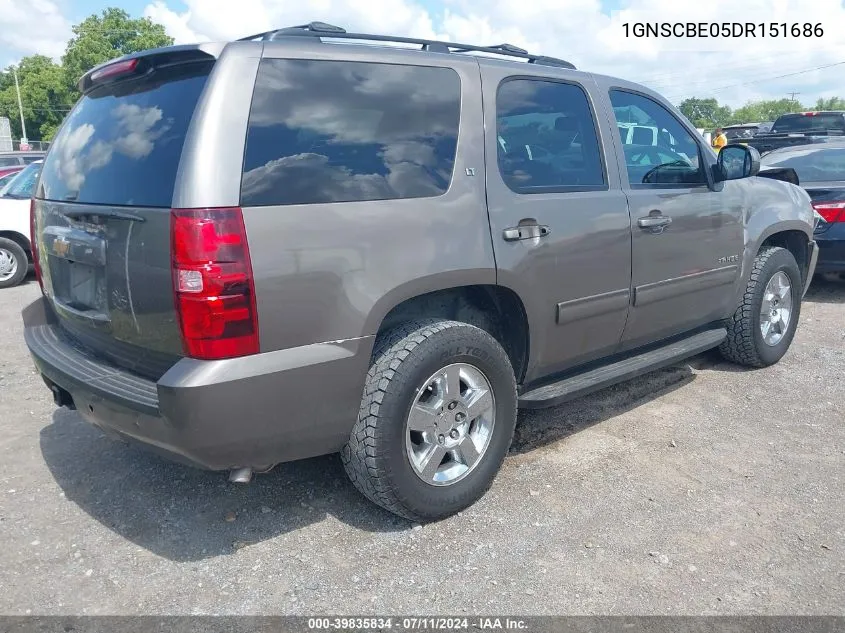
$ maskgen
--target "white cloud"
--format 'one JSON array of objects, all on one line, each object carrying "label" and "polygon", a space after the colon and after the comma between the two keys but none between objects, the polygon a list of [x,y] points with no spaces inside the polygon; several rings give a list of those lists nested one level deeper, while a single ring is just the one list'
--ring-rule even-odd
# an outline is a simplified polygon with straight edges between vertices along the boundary
[{"label": "white cloud", "polygon": [[[623,10],[608,12],[599,0],[439,0],[343,0],[181,0],[182,8],[175,8],[170,0],[151,0],[143,14],[162,24],[179,43],[236,38],[274,28],[320,20],[361,31],[443,38],[472,43],[512,43],[541,53],[566,58],[582,69],[644,82],[676,101],[688,96],[713,96],[736,107],[750,99],[779,98],[798,91],[803,102],[812,103],[820,96],[845,95],[845,65],[812,71],[808,70],[845,60],[845,7],[840,0],[710,0],[701,3],[672,0],[625,0]],[[58,56],[70,31],[54,0],[0,0],[0,48],[28,54],[36,51]],[[732,22],[821,24],[825,35],[820,38],[706,38],[656,39],[625,37],[623,23],[652,22]]]},{"label": "white cloud", "polygon": [[[686,96],[707,96],[712,90],[719,100],[737,106],[752,98],[779,98],[795,90],[808,102],[822,95],[845,94],[845,65],[808,73],[804,70],[845,60],[845,40],[839,36],[845,28],[845,9],[839,0],[815,0],[812,4],[796,0],[712,0],[696,3],[673,0],[629,0],[624,10],[604,13],[600,0],[445,0],[438,11],[430,12],[412,0],[303,0],[295,4],[286,0],[244,0],[234,3],[224,0],[186,0],[187,11],[179,12],[168,8],[159,0],[147,8],[147,15],[163,22],[177,40],[232,38],[276,27],[321,20],[358,30],[429,37],[437,35],[457,41],[489,44],[506,42],[575,62],[579,68],[645,82],[677,101]],[[623,23],[652,22],[751,22],[822,23],[823,38],[782,38],[650,39],[625,37]],[[773,76],[798,73],[778,80]]]},{"label": "white cloud", "polygon": [[64,52],[67,41],[71,36],[70,23],[62,14],[57,4],[49,0],[0,0],[0,51],[13,51],[17,57],[33,54],[42,54],[58,59]]}]

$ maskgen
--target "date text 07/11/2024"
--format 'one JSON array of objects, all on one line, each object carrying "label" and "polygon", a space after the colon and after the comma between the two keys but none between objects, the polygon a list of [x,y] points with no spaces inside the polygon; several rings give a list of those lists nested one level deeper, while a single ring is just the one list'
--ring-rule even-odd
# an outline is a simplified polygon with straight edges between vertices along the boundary
[{"label": "date text 07/11/2024", "polygon": [[357,618],[351,617],[327,617],[321,618],[309,618],[307,623],[308,629],[313,631],[326,630],[355,631],[384,631],[388,630],[407,631],[443,631],[472,629],[477,630],[524,630],[528,627],[524,620],[508,617],[502,618],[494,617],[478,618],[456,617],[404,617],[400,618],[380,617]]}]

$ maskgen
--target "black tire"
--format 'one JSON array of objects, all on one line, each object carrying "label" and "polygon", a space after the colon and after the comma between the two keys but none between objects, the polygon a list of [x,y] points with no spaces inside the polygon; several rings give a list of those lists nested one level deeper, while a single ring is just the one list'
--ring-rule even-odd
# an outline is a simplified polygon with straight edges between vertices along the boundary
[{"label": "black tire", "polygon": [[[793,339],[799,319],[803,289],[802,276],[792,252],[780,247],[765,247],[756,256],[742,302],[727,325],[728,336],[719,349],[724,358],[738,364],[753,367],[765,367],[778,362],[787,351]],[[785,334],[776,345],[770,345],[765,342],[760,327],[760,313],[765,289],[770,280],[780,271],[784,272],[790,280],[793,310]]]},{"label": "black tire", "polygon": [[0,280],[0,289],[7,288],[19,285],[27,275],[29,262],[26,253],[22,247],[14,241],[6,238],[0,238],[0,249],[10,253],[12,257],[17,260],[17,268],[15,274],[11,277],[4,280]]},{"label": "black tire", "polygon": [[[341,455],[346,472],[358,490],[375,503],[400,516],[419,522],[438,520],[454,514],[471,505],[484,495],[492,483],[510,447],[516,422],[517,398],[514,374],[509,358],[498,342],[484,330],[463,323],[445,320],[421,320],[408,323],[380,336],[377,340],[357,422]],[[451,363],[467,363],[482,371],[493,391],[495,420],[487,448],[475,466],[464,478],[446,486],[436,486],[423,481],[412,468],[406,449],[406,420],[423,381]]]}]

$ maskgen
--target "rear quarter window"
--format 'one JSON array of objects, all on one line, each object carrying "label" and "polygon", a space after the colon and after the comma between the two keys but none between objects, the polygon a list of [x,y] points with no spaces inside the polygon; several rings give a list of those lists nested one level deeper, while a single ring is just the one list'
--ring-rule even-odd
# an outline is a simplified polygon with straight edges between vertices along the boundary
[{"label": "rear quarter window", "polygon": [[787,115],[778,119],[772,129],[773,133],[787,133],[791,132],[796,133],[833,130],[838,131],[845,132],[845,116],[837,113],[829,113],[827,114],[808,115],[802,114]]},{"label": "rear quarter window", "polygon": [[260,63],[249,120],[241,193],[241,206],[268,206],[432,197],[445,193],[450,185],[455,160],[460,114],[460,78],[452,69],[362,62],[266,59]]},{"label": "rear quarter window", "polygon": [[193,63],[158,70],[148,75],[97,88],[82,97],[62,127],[45,161],[37,197],[51,200],[120,206],[171,207],[177,170],[189,124],[211,68],[209,63]]}]

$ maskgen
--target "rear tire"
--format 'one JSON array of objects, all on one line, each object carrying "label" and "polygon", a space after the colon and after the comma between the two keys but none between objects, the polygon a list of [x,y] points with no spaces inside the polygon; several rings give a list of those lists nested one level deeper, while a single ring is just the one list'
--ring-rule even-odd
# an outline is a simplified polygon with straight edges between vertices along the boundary
[{"label": "rear tire", "polygon": [[0,289],[7,288],[19,285],[24,279],[28,271],[29,262],[25,250],[16,242],[6,238],[0,238]]},{"label": "rear tire", "polygon": [[341,455],[346,472],[358,490],[373,502],[398,515],[416,521],[431,521],[448,517],[473,504],[488,490],[508,451],[515,429],[517,401],[514,373],[508,357],[498,342],[484,330],[460,322],[430,319],[410,322],[378,337],[357,422]]},{"label": "rear tire", "polygon": [[765,367],[778,362],[788,350],[797,328],[803,292],[802,276],[792,252],[780,247],[765,247],[756,256],[742,302],[728,323],[728,336],[718,349],[727,360],[750,367]]}]

